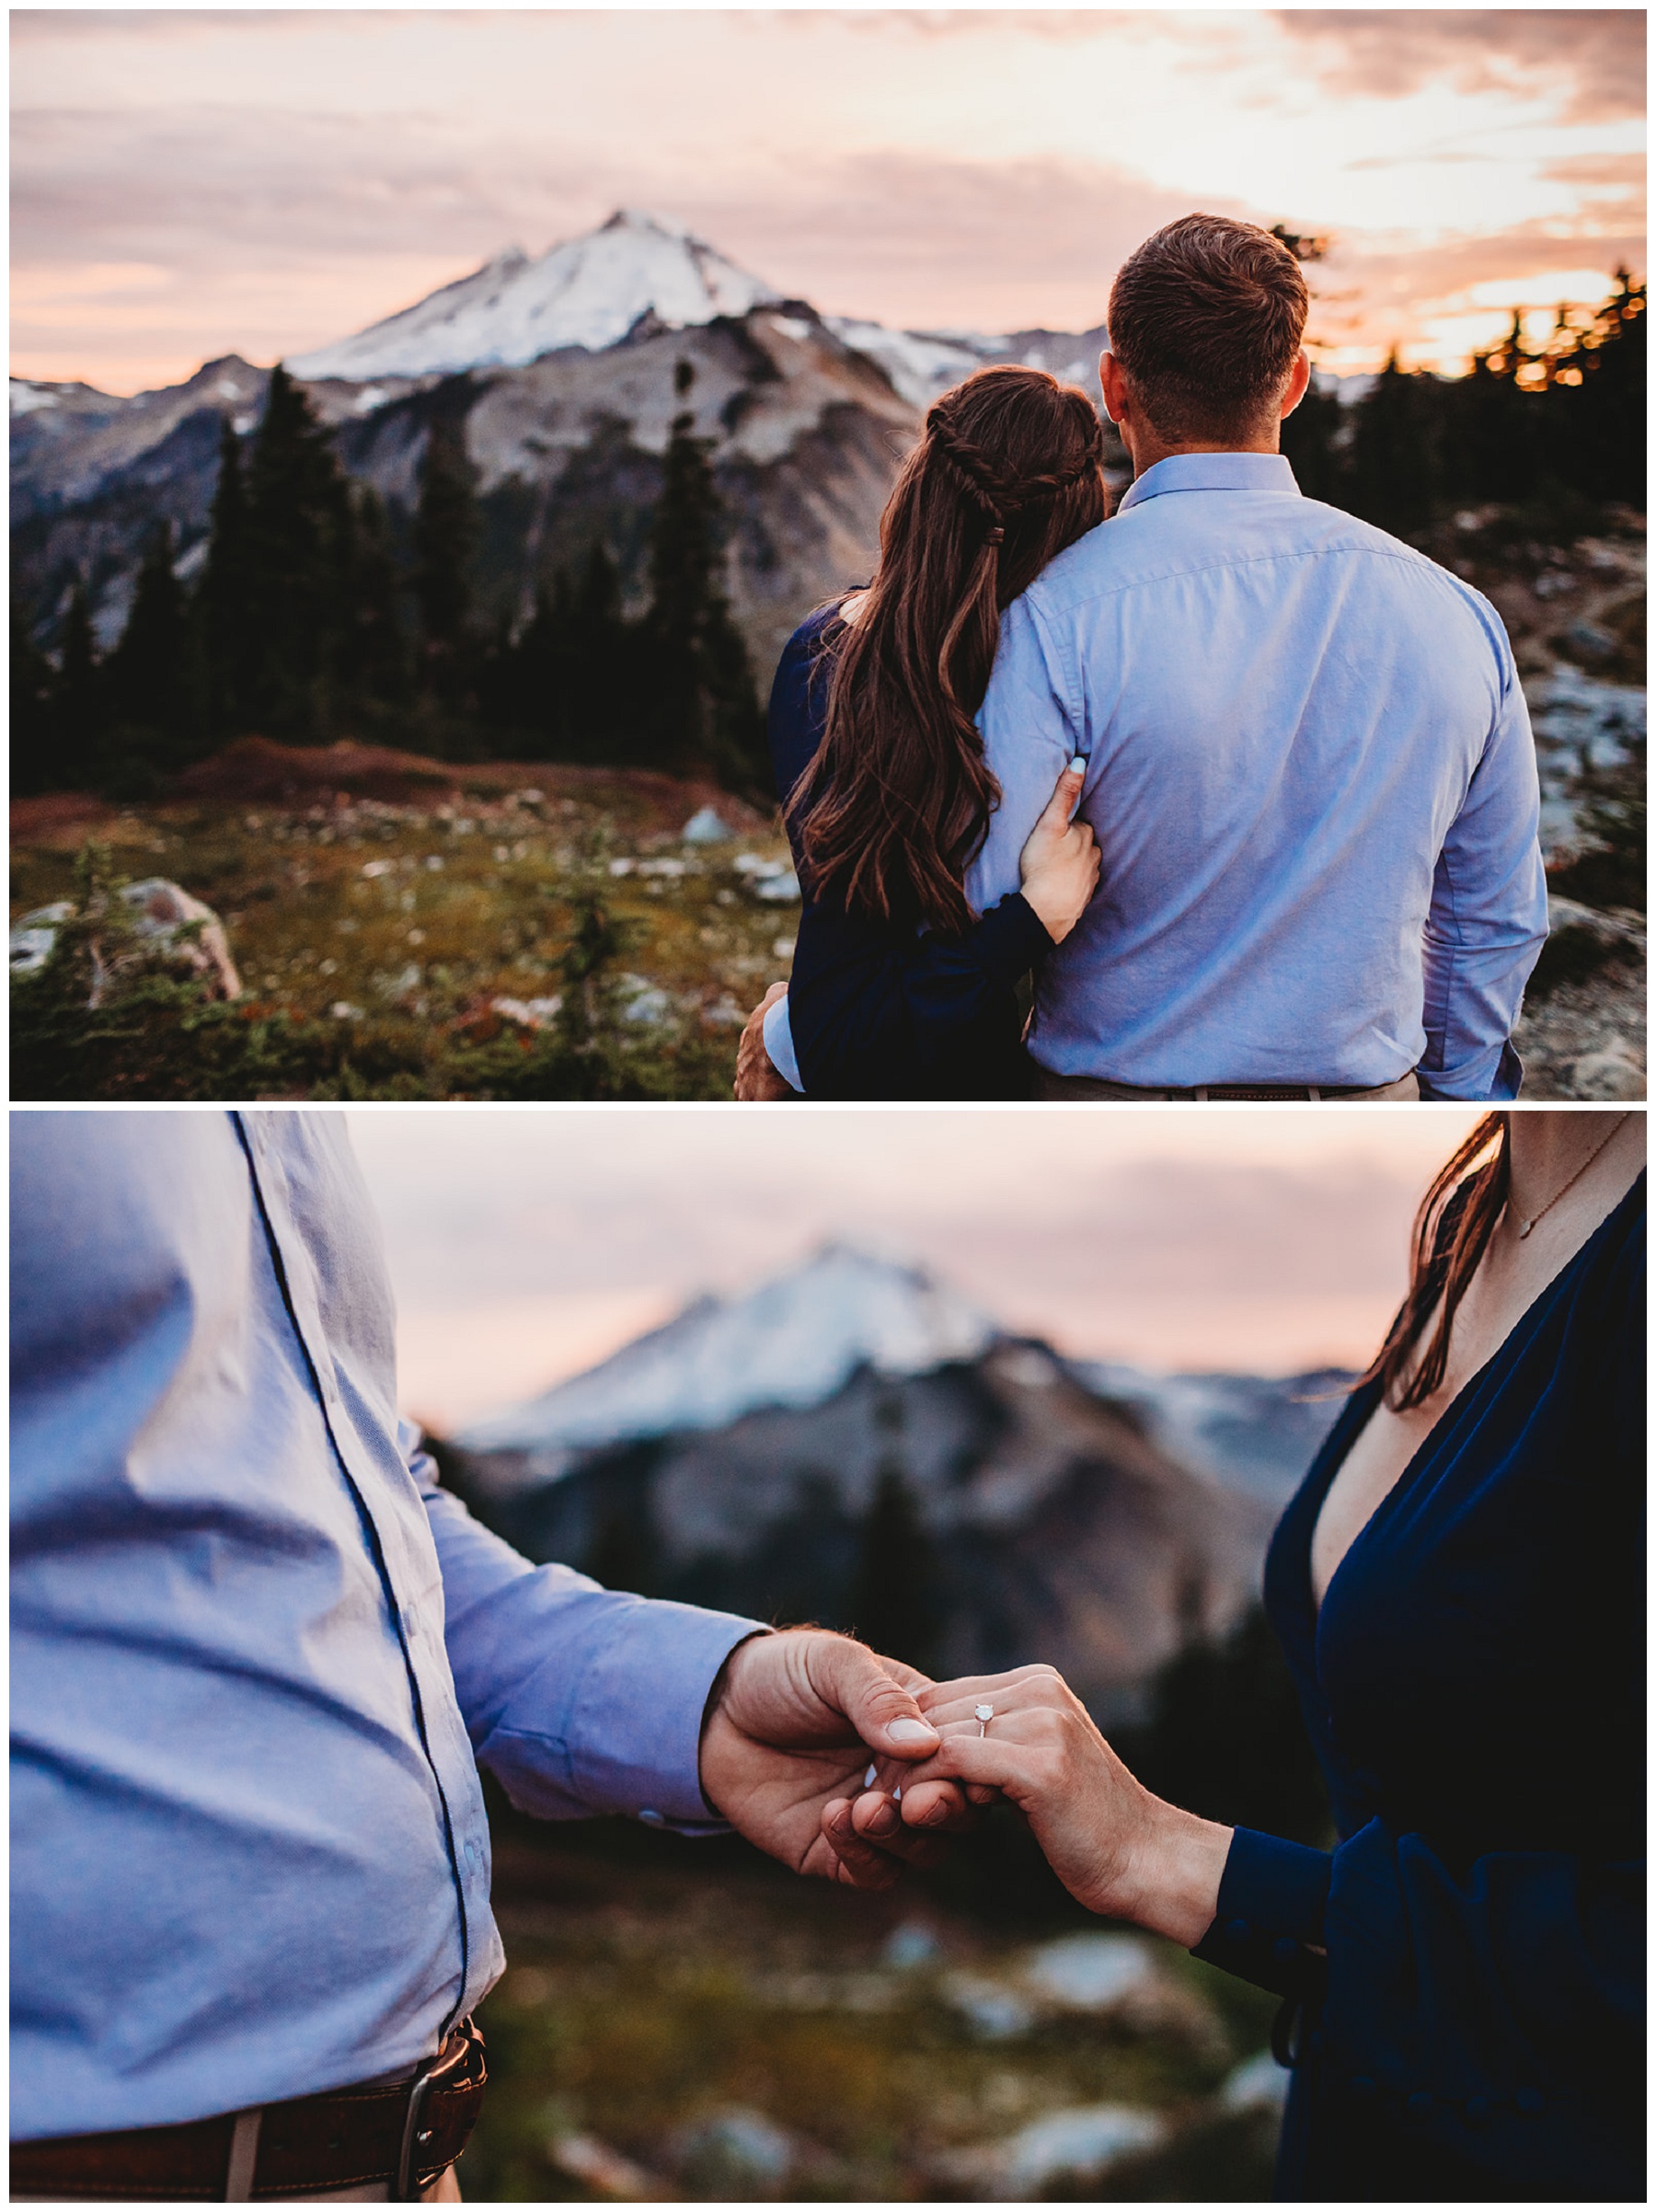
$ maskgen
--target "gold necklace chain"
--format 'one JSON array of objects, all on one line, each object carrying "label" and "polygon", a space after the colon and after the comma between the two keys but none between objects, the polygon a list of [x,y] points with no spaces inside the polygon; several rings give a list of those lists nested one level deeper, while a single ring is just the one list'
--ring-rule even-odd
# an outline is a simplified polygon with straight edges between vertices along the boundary
[{"label": "gold necklace chain", "polygon": [[1526,1238],[1539,1221],[1573,1186],[1594,1162],[1624,1123],[1633,1117],[1625,1112],[1616,1118],[1610,1130],[1567,1181],[1535,1215],[1521,1222],[1518,1232],[1521,1240]]}]

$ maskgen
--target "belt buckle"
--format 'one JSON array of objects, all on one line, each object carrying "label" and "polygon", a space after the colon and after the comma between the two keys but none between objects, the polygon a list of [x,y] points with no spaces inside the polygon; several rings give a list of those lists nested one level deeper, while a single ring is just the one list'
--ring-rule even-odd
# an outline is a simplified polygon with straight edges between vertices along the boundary
[{"label": "belt buckle", "polygon": [[430,2091],[448,2077],[463,2069],[482,2040],[469,2015],[458,2024],[452,2047],[446,2046],[419,2067],[409,2083],[393,2199],[401,2202],[420,2202],[420,2191],[416,2182],[420,2132],[420,2123]]}]

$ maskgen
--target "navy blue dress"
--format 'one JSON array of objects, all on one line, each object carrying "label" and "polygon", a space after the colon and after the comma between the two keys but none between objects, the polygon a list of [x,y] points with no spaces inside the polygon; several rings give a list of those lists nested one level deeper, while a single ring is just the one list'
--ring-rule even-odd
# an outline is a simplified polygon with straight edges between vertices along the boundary
[{"label": "navy blue dress", "polygon": [[[1019,893],[1004,899],[959,937],[854,917],[837,899],[814,900],[806,891],[788,988],[788,1022],[807,1095],[814,1099],[993,1099],[1032,1095],[1032,1069],[1023,1051],[1017,985],[1051,946],[1046,929]],[[769,739],[778,794],[785,802],[823,742],[833,648],[845,628],[833,609],[815,613],[797,630],[781,656],[769,704]],[[796,870],[801,858],[798,834],[790,824]]]},{"label": "navy blue dress", "polygon": [[1452,1402],[1340,1564],[1317,1612],[1309,1578],[1311,1532],[1334,1476],[1378,1398],[1374,1385],[1352,1397],[1277,1528],[1266,1565],[1265,1600],[1295,1679],[1342,1838],[1332,1855],[1237,1829],[1202,1955],[1297,2002],[1297,2051],[1278,2171],[1278,2195],[1300,2200],[1644,2200],[1644,1176]]}]

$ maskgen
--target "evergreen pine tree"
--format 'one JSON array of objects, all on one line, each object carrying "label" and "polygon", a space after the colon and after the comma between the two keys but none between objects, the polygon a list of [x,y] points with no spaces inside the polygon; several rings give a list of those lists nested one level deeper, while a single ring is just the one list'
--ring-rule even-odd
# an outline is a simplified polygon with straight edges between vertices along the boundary
[{"label": "evergreen pine tree", "polygon": [[420,468],[419,503],[414,524],[414,591],[420,616],[421,674],[426,688],[448,705],[461,705],[469,683],[468,651],[472,594],[470,572],[479,536],[472,468],[465,450],[463,420],[447,411],[433,415]]},{"label": "evergreen pine tree", "polygon": [[52,720],[55,735],[57,767],[50,781],[61,788],[87,788],[94,780],[96,756],[104,721],[103,687],[85,583],[77,580],[71,593],[61,631],[57,676],[52,705]]},{"label": "evergreen pine tree", "polygon": [[1568,425],[1572,479],[1590,497],[1620,501],[1643,511],[1647,442],[1646,285],[1633,283],[1627,267],[1616,271],[1617,289],[1582,335],[1569,362],[1580,382],[1559,393],[1560,412]]},{"label": "evergreen pine tree", "polygon": [[[765,769],[763,725],[748,656],[717,576],[721,506],[708,458],[708,442],[694,436],[694,415],[684,409],[673,421],[650,548],[650,607],[646,620],[653,688],[654,751],[678,771],[712,768],[724,781],[742,787],[763,784]],[[694,383],[694,367],[682,360],[675,368],[675,392],[684,399]]]},{"label": "evergreen pine tree", "polygon": [[352,532],[347,486],[328,439],[301,388],[279,363],[271,374],[247,478],[248,584],[258,626],[257,674],[247,706],[270,734],[316,743],[331,734],[343,638],[348,627]]},{"label": "evergreen pine tree", "polygon": [[22,795],[49,789],[61,777],[52,711],[56,672],[33,639],[26,610],[14,593],[10,610],[10,737],[11,785],[14,794]]},{"label": "evergreen pine tree", "polygon": [[347,694],[370,710],[406,705],[410,690],[409,655],[401,614],[398,568],[384,504],[371,485],[357,485],[351,492],[349,621],[341,639],[340,676]]},{"label": "evergreen pine tree", "polygon": [[1370,390],[1357,402],[1350,451],[1349,503],[1352,512],[1380,527],[1401,535],[1429,523],[1441,501],[1439,452],[1432,377],[1418,378],[1403,371],[1395,350]]},{"label": "evergreen pine tree", "polygon": [[929,1673],[935,1662],[940,1624],[934,1554],[896,1450],[886,1454],[878,1470],[872,1497],[859,1534],[857,1568],[850,1596],[850,1621],[859,1638],[875,1649]]},{"label": "evergreen pine tree", "polygon": [[144,554],[124,632],[106,664],[105,684],[113,739],[123,757],[107,765],[119,776],[130,766],[127,755],[139,758],[154,771],[178,766],[194,751],[196,737],[190,680],[191,635],[185,595],[175,575],[171,524],[164,520],[152,531]]},{"label": "evergreen pine tree", "polygon": [[206,711],[209,729],[216,738],[240,734],[254,712],[260,651],[246,481],[240,440],[227,419],[221,427],[218,478],[211,513],[208,558],[195,603],[205,667]]}]

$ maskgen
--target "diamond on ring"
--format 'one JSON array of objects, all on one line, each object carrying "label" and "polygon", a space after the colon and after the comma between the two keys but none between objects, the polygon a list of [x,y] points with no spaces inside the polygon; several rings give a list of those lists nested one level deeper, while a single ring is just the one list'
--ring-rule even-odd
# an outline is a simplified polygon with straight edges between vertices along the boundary
[{"label": "diamond on ring", "polygon": [[978,1721],[980,1727],[980,1738],[985,1734],[988,1722],[994,1717],[995,1709],[992,1703],[980,1703],[974,1709],[973,1717]]}]

